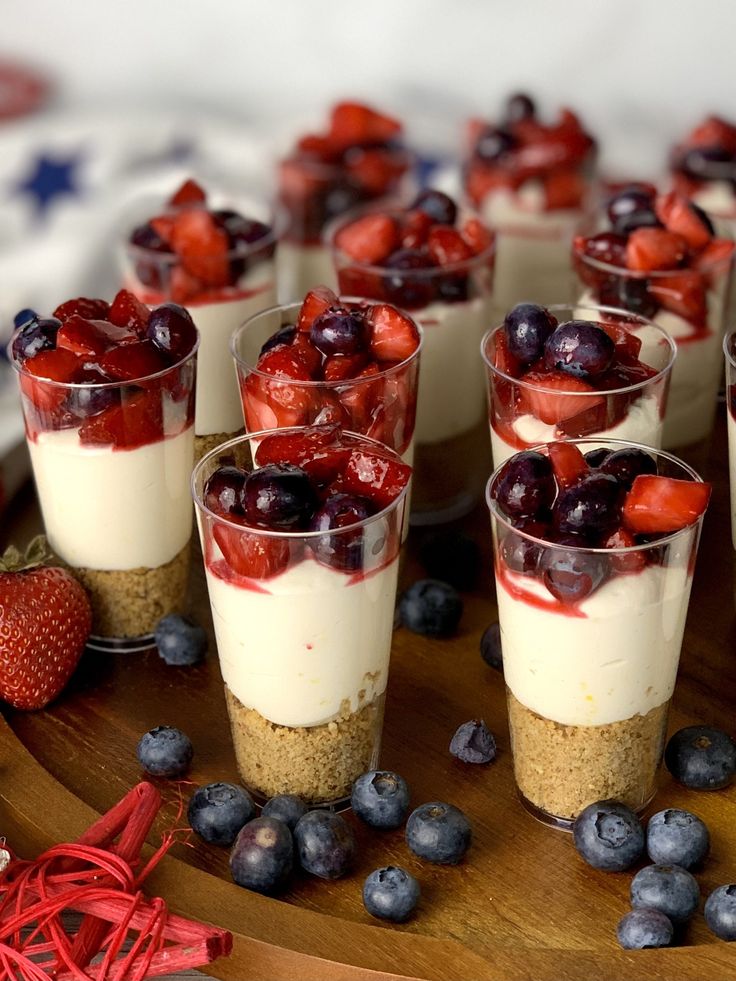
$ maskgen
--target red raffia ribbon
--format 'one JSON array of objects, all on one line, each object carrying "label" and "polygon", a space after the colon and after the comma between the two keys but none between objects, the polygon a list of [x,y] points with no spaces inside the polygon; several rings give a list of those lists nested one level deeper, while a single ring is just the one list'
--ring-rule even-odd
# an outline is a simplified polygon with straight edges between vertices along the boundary
[{"label": "red raffia ribbon", "polygon": [[[138,870],[141,849],[162,802],[154,785],[144,782],[133,788],[122,800],[93,824],[75,843],[54,845],[33,862],[12,859],[0,881],[0,981],[120,981],[144,981],[167,973],[201,966],[231,952],[231,933],[171,914],[162,898],[146,899],[139,886],[175,841],[174,831],[165,835],[161,845],[142,869]],[[76,934],[69,933],[61,918],[70,911],[83,915]]]}]

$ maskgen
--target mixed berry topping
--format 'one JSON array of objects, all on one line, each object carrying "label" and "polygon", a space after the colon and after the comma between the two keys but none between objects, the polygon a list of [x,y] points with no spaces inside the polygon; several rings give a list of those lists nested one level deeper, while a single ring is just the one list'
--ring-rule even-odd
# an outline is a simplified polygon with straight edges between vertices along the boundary
[{"label": "mixed berry topping", "polygon": [[415,322],[390,305],[346,303],[324,286],[308,292],[294,325],[282,326],[263,346],[253,372],[241,372],[242,398],[250,431],[316,423],[336,423],[375,439],[403,453],[409,445],[414,431],[417,361],[401,366],[415,354],[421,341]]},{"label": "mixed berry topping", "polygon": [[[189,356],[197,344],[197,332],[188,311],[174,303],[166,303],[151,311],[131,293],[122,289],[110,304],[101,299],[77,298],[58,305],[50,319],[34,315],[19,328],[12,343],[12,355],[20,374],[21,389],[34,411],[25,412],[29,438],[42,429],[78,428],[81,443],[129,449],[164,438],[162,387],[173,401],[191,400],[191,385],[172,370]],[[165,373],[155,383],[150,376]],[[107,388],[100,386],[111,383],[126,383]],[[49,386],[46,381],[63,383]]]},{"label": "mixed berry topping", "polygon": [[716,116],[710,116],[692,130],[681,143],[673,150],[671,162],[676,187],[682,194],[694,194],[705,184],[712,181],[724,182],[730,186],[736,196],[736,125]]},{"label": "mixed berry topping", "polygon": [[[710,484],[659,475],[655,457],[636,447],[608,450],[591,462],[574,443],[549,443],[544,452],[526,451],[513,455],[501,469],[491,490],[496,505],[512,526],[524,535],[509,531],[502,536],[498,553],[499,573],[510,572],[540,579],[554,598],[564,605],[580,604],[613,574],[638,573],[647,563],[661,560],[658,550],[622,551],[640,545],[647,545],[694,524],[706,510],[711,492]],[[528,539],[526,534],[560,547],[549,548]],[[604,551],[584,551],[580,549],[613,550],[618,553],[607,559]]]},{"label": "mixed berry topping", "polygon": [[402,127],[398,121],[363,104],[344,102],[333,106],[326,132],[308,134],[299,139],[292,153],[279,165],[279,197],[289,215],[288,237],[299,243],[319,244],[326,225],[337,216],[363,203],[367,203],[395,192],[401,179],[408,169],[408,155],[401,143]]},{"label": "mixed berry topping", "polygon": [[343,293],[381,299],[408,309],[423,308],[435,301],[461,302],[470,298],[473,291],[471,279],[473,271],[484,265],[492,270],[494,236],[476,217],[460,217],[455,201],[441,191],[429,189],[421,192],[408,209],[370,213],[342,225],[335,234],[334,244],[339,253],[338,270],[340,288]]},{"label": "mixed berry topping", "polygon": [[247,272],[260,263],[273,258],[276,245],[272,230],[268,225],[228,209],[208,208],[206,192],[190,178],[166,202],[165,210],[131,231],[129,239],[134,276],[137,280],[136,291],[149,302],[158,302],[163,293],[178,303],[198,303],[230,298],[242,292],[238,286]]},{"label": "mixed berry topping", "polygon": [[248,533],[248,529],[295,533],[319,532],[307,538],[310,555],[322,564],[346,573],[358,573],[364,566],[365,532],[359,525],[388,507],[406,488],[412,469],[386,448],[344,433],[338,425],[323,425],[286,432],[277,431],[261,440],[256,455],[256,468],[248,472],[226,461],[209,476],[202,491],[205,504],[211,511],[232,524],[214,523],[212,532],[227,569],[221,570],[226,577],[230,573],[252,579],[267,579],[283,571],[293,557],[287,539]]},{"label": "mixed berry topping", "polygon": [[635,184],[622,188],[608,201],[606,212],[610,228],[589,237],[577,236],[573,246],[573,260],[580,279],[592,292],[595,302],[624,309],[646,317],[654,317],[661,308],[682,317],[696,329],[705,329],[707,325],[707,293],[715,278],[728,272],[734,247],[733,242],[715,237],[713,225],[704,211],[687,198],[674,191],[659,196],[651,185]]},{"label": "mixed berry topping", "polygon": [[587,187],[586,173],[595,154],[596,143],[584,130],[577,116],[568,109],[562,109],[556,122],[544,123],[538,117],[533,100],[527,94],[519,93],[508,98],[503,118],[496,126],[480,119],[471,120],[468,129],[470,156],[465,173],[466,191],[476,206],[480,206],[486,196],[497,191],[516,192],[528,181],[539,182],[543,190],[545,210],[580,208],[583,202]]},{"label": "mixed berry topping", "polygon": [[[639,359],[641,341],[631,329],[637,322],[611,317],[610,321],[598,322],[577,319],[560,323],[548,309],[531,303],[521,303],[508,313],[502,326],[490,336],[486,349],[486,357],[502,375],[524,383],[518,386],[496,375],[492,390],[492,425],[509,444],[518,446],[520,442],[512,427],[517,416],[529,414],[547,424],[557,426],[556,435],[574,437],[607,430],[624,417],[630,403],[641,396],[640,386],[659,374],[657,370]],[[602,393],[628,388],[633,389],[608,400]]]}]

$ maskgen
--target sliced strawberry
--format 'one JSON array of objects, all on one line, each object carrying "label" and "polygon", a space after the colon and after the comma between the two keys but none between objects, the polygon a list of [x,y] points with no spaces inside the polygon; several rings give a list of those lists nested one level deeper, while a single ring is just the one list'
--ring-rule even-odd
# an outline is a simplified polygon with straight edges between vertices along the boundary
[{"label": "sliced strawberry", "polygon": [[736,127],[717,116],[709,116],[689,134],[687,145],[694,147],[721,147],[736,155]]},{"label": "sliced strawberry", "polygon": [[336,245],[348,256],[358,262],[372,265],[380,263],[398,248],[401,240],[399,226],[394,218],[385,214],[369,214],[341,227],[338,231],[335,238]]},{"label": "sliced strawberry", "polygon": [[497,369],[505,374],[518,378],[521,373],[521,365],[518,359],[509,351],[508,340],[505,330],[501,329],[493,333],[493,361],[494,365]]},{"label": "sliced strawberry", "polygon": [[425,212],[419,209],[407,211],[403,218],[400,244],[401,248],[419,249],[426,244],[429,232],[432,225],[432,218]]},{"label": "sliced strawberry", "polygon": [[163,438],[163,416],[161,392],[157,390],[139,392],[124,401],[88,418],[81,427],[79,433],[80,441],[87,445],[111,445],[116,449],[132,449],[155,442]]},{"label": "sliced strawberry", "polygon": [[628,268],[638,271],[651,271],[677,269],[682,263],[687,253],[687,243],[681,235],[660,228],[642,227],[634,230],[629,236],[626,248],[626,264]]},{"label": "sliced strawberry", "polygon": [[428,251],[432,258],[438,265],[443,266],[465,262],[473,256],[472,250],[458,231],[448,226],[434,225],[430,230],[427,242]]},{"label": "sliced strawberry", "polygon": [[189,273],[180,263],[172,265],[170,270],[169,287],[171,298],[174,302],[181,304],[185,304],[200,295],[204,288],[204,283],[199,279]]},{"label": "sliced strawberry", "polygon": [[178,213],[175,217],[170,241],[173,248],[181,258],[182,264],[187,272],[201,280],[206,286],[220,287],[228,284],[230,277],[230,265],[228,257],[229,243],[227,232],[218,226],[212,216],[204,208],[192,208]]},{"label": "sliced strawberry", "polygon": [[313,393],[312,415],[308,421],[318,425],[331,425],[336,424],[347,429],[350,428],[350,418],[337,393],[321,388]]},{"label": "sliced strawberry", "polygon": [[[521,407],[548,425],[560,423],[592,408],[604,404],[604,400],[591,385],[581,379],[560,371],[530,371],[524,377],[525,385],[521,387]],[[549,391],[540,391],[541,387]],[[588,397],[583,393],[591,393]]]},{"label": "sliced strawberry", "polygon": [[390,142],[401,134],[402,127],[399,121],[376,111],[367,105],[347,101],[336,104],[332,110],[328,136],[329,141],[335,148],[345,148],[360,144],[378,144]]},{"label": "sliced strawberry", "polygon": [[124,346],[139,343],[139,335],[133,330],[127,327],[121,327],[104,320],[87,320],[77,315],[73,315],[63,323],[57,334],[57,347],[80,355],[98,357],[114,346]]},{"label": "sliced strawberry", "polygon": [[[372,417],[373,411],[381,396],[382,385],[379,377],[380,370],[376,362],[370,362],[356,377],[353,381],[340,391],[338,397],[350,420],[349,428],[357,432],[364,433]],[[372,377],[377,380],[371,382]]]},{"label": "sliced strawberry", "polygon": [[168,363],[158,347],[151,340],[143,340],[138,343],[114,348],[108,351],[99,358],[99,365],[102,371],[113,380],[126,380],[141,379],[161,371],[167,367]]},{"label": "sliced strawberry", "polygon": [[391,151],[380,147],[354,147],[346,155],[345,166],[348,179],[373,197],[385,196],[401,177],[406,167],[404,160]]},{"label": "sliced strawberry", "polygon": [[175,224],[175,216],[171,214],[157,215],[150,219],[149,223],[157,234],[165,243],[170,244]]},{"label": "sliced strawberry", "polygon": [[226,563],[235,574],[254,579],[270,579],[286,568],[289,562],[290,552],[289,543],[284,539],[267,537],[244,529],[240,531],[233,527],[218,522],[214,524],[213,535]]},{"label": "sliced strawberry", "polygon": [[[611,561],[615,570],[623,574],[640,572],[646,564],[646,558],[644,552],[640,550],[624,554],[618,554],[612,557]],[[609,536],[603,544],[604,548],[616,550],[635,546],[636,542],[632,534],[624,528],[620,528]]]},{"label": "sliced strawberry", "polygon": [[307,334],[303,333],[297,333],[290,346],[291,351],[303,362],[311,378],[315,379],[319,377],[322,367],[322,354],[312,344]]},{"label": "sliced strawberry", "polygon": [[575,169],[556,169],[545,174],[543,178],[543,185],[545,197],[545,210],[564,209],[575,209],[580,207],[586,192],[586,181],[579,171]]},{"label": "sliced strawberry", "polygon": [[311,381],[311,376],[299,353],[284,345],[275,348],[265,354],[258,362],[258,370],[273,376],[272,381],[255,374],[249,375],[241,390],[246,419],[249,430],[282,428],[306,424],[314,417],[314,393],[298,382]]},{"label": "sliced strawberry", "polygon": [[490,248],[493,243],[494,239],[493,233],[477,218],[469,218],[462,227],[461,233],[463,238],[470,248],[472,253],[476,255],[486,252]]},{"label": "sliced strawberry", "polygon": [[579,481],[590,470],[581,450],[573,443],[560,441],[549,444],[548,451],[555,477],[560,487],[566,489]]},{"label": "sliced strawberry", "polygon": [[334,355],[327,358],[324,363],[323,370],[323,376],[326,381],[337,381],[355,378],[366,365],[368,361],[368,355],[364,353],[359,353],[354,355]]},{"label": "sliced strawberry", "polygon": [[347,492],[366,496],[375,502],[379,508],[384,509],[398,496],[408,483],[411,475],[411,467],[396,459],[383,455],[378,450],[359,448],[353,448],[342,478],[342,484]]},{"label": "sliced strawberry", "polygon": [[262,439],[255,454],[258,468],[270,463],[290,463],[298,465],[310,457],[318,450],[330,446],[340,446],[341,429],[336,425],[304,427],[301,431],[288,433],[277,432]]},{"label": "sliced strawberry", "polygon": [[334,160],[336,156],[335,150],[327,137],[317,134],[306,134],[298,139],[296,146],[299,153],[302,155],[315,158],[323,162],[330,162]]},{"label": "sliced strawberry", "polygon": [[623,354],[629,357],[638,359],[642,344],[641,339],[634,334],[620,322],[606,321],[602,321],[598,324],[604,332],[612,339],[616,348],[617,354]]},{"label": "sliced strawberry", "polygon": [[357,266],[342,266],[337,271],[340,293],[345,296],[378,299],[384,299],[384,286],[383,277],[380,272],[373,272]]},{"label": "sliced strawberry", "polygon": [[318,286],[308,292],[304,299],[296,322],[297,330],[301,332],[308,332],[311,328],[313,321],[331,307],[339,305],[339,299],[333,291],[325,286]]},{"label": "sliced strawberry", "polygon": [[713,238],[704,249],[695,256],[692,262],[692,266],[703,274],[707,283],[711,288],[715,286],[728,275],[732,265],[736,243],[730,240],[719,238]]},{"label": "sliced strawberry", "polygon": [[[44,384],[43,379],[64,383],[73,382],[82,366],[82,359],[74,353],[63,348],[43,350],[23,362],[24,372],[21,376],[21,387],[25,395],[30,398],[39,410],[47,412],[59,407],[66,400],[67,392],[63,387]],[[29,373],[35,378],[28,378]]]},{"label": "sliced strawberry", "polygon": [[271,349],[259,358],[257,366],[260,371],[278,378],[291,379],[297,381],[311,381],[311,375],[303,355],[299,350],[295,350],[292,345],[279,345]]},{"label": "sliced strawberry", "polygon": [[76,315],[88,320],[104,320],[109,318],[110,305],[102,299],[80,297],[64,302],[55,309],[52,316],[62,321]]},{"label": "sliced strawberry", "polygon": [[693,269],[687,269],[665,276],[658,276],[650,282],[649,290],[662,306],[681,317],[700,329],[706,327],[707,313],[706,289],[703,274]]},{"label": "sliced strawberry", "polygon": [[638,475],[624,501],[623,520],[628,529],[635,534],[655,534],[675,532],[694,523],[706,510],[711,494],[711,484],[653,475]]},{"label": "sliced strawberry", "polygon": [[705,247],[711,240],[711,232],[702,217],[696,212],[687,198],[674,191],[657,197],[655,203],[655,211],[657,216],[668,231],[678,234],[684,239],[691,250],[699,250]]},{"label": "sliced strawberry", "polygon": [[130,291],[121,289],[116,295],[110,307],[107,319],[116,326],[131,328],[139,334],[143,334],[147,325],[150,314],[149,309]]},{"label": "sliced strawberry", "polygon": [[172,207],[180,207],[195,204],[204,204],[206,201],[206,193],[200,185],[192,179],[187,179],[171,197],[167,204]]},{"label": "sliced strawberry", "polygon": [[398,311],[395,307],[387,304],[376,304],[370,308],[368,319],[371,326],[370,350],[376,359],[382,362],[389,361],[399,362],[408,359],[416,350],[420,342],[418,329],[412,320]]}]

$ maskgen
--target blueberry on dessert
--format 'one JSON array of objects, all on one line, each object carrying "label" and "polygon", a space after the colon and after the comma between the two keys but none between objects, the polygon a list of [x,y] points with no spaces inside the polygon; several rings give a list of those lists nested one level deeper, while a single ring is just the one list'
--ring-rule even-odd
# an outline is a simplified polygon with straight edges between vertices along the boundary
[{"label": "blueberry on dessert", "polygon": [[690,198],[702,208],[721,219],[731,220],[736,214],[736,125],[731,121],[711,114],[690,131],[671,152],[670,162],[674,183],[677,190]]}]

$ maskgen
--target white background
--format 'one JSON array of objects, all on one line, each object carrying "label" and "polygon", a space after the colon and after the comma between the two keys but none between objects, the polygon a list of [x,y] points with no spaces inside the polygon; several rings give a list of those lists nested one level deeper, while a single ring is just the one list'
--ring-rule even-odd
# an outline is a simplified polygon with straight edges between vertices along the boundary
[{"label": "white background", "polygon": [[736,39],[736,4],[727,0],[386,0],[4,0],[0,6],[0,54],[21,56],[53,71],[61,85],[60,103],[67,107],[126,106],[225,110],[247,120],[266,122],[279,131],[305,111],[319,111],[330,99],[351,94],[438,120],[435,128],[445,136],[448,119],[457,127],[469,110],[493,113],[510,88],[529,88],[549,110],[564,102],[579,110],[591,129],[601,137],[605,160],[614,170],[655,172],[661,167],[668,143],[707,110],[736,115],[736,75],[733,68]]}]

